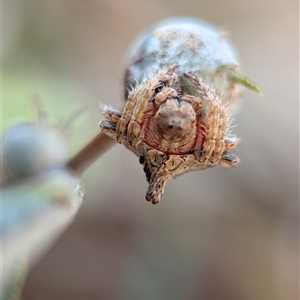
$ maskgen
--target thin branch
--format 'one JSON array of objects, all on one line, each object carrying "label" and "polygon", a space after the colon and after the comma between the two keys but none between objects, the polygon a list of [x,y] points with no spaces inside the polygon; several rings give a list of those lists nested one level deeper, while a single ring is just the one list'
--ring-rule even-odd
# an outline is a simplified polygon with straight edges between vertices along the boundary
[{"label": "thin branch", "polygon": [[71,171],[75,172],[80,177],[86,170],[88,168],[103,154],[110,148],[115,144],[115,140],[114,140],[103,133],[101,131],[99,134],[86,145],[85,145],[81,151],[68,161],[66,165]]}]

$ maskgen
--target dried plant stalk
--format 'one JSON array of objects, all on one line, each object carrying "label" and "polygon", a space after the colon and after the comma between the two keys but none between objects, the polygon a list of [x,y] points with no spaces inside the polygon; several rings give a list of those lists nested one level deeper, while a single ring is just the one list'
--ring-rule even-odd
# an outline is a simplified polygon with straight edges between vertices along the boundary
[{"label": "dried plant stalk", "polygon": [[86,145],[72,158],[66,163],[66,167],[77,174],[80,177],[86,169],[95,162],[98,158],[115,144],[115,142],[113,139],[101,132],[100,132]]}]

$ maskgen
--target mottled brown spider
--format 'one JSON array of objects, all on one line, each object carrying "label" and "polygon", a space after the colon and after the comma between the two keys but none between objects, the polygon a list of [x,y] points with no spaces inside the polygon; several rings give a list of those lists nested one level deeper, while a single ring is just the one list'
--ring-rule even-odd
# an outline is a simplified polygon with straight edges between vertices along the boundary
[{"label": "mottled brown spider", "polygon": [[[102,131],[122,144],[139,156],[140,162],[143,166],[149,184],[146,199],[154,204],[159,201],[167,181],[171,178],[190,171],[208,168],[218,164],[224,167],[232,167],[238,163],[238,158],[229,151],[235,148],[239,139],[229,133],[229,116],[226,108],[213,89],[209,86],[197,75],[190,73],[181,73],[176,65],[171,65],[164,67],[145,80],[129,93],[128,99],[122,112],[109,107],[103,107],[105,119],[100,125]],[[194,87],[192,95],[187,87]]]}]

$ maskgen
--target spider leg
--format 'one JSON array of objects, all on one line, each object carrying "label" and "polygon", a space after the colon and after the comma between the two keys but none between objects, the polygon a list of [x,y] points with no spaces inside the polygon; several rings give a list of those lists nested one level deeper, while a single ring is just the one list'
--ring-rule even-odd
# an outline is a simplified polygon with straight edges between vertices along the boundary
[{"label": "spider leg", "polygon": [[102,106],[103,114],[105,118],[105,120],[101,121],[99,125],[102,131],[103,132],[109,136],[115,139],[116,139],[117,134],[116,131],[116,125],[119,120],[121,116],[121,112],[109,106]]},{"label": "spider leg", "polygon": [[224,141],[225,143],[225,149],[223,150],[228,151],[229,151],[235,148],[237,144],[239,141],[239,139],[234,135],[230,136],[225,137]]},{"label": "spider leg", "polygon": [[141,130],[141,126],[143,117],[146,110],[148,106],[149,101],[151,98],[152,94],[152,90],[146,89],[143,88],[138,91],[136,95],[136,100],[135,105],[132,112],[130,121],[127,128],[127,138],[129,143],[132,147],[136,147],[143,139],[143,133]]},{"label": "spider leg", "polygon": [[[117,125],[117,133],[118,141],[120,141],[125,134],[127,128],[127,137],[129,144],[133,147],[135,147],[141,143],[143,139],[143,135],[142,126],[143,117],[149,106],[154,105],[149,102],[155,98],[155,94],[158,87],[168,86],[166,87],[177,85],[179,81],[179,77],[175,70],[177,66],[173,66],[165,68],[159,72],[157,74],[153,79],[149,79],[140,84],[136,89],[132,91],[126,104],[120,120]],[[174,90],[172,89],[167,93],[174,94]]]},{"label": "spider leg", "polygon": [[177,91],[176,90],[176,89],[169,87],[164,87],[156,96],[155,94],[154,101],[155,105],[158,106],[163,102],[167,100],[167,99],[178,98],[179,96]]},{"label": "spider leg", "polygon": [[220,102],[219,107],[219,123],[217,131],[218,130],[217,134],[215,147],[213,155],[210,160],[210,162],[214,164],[220,160],[223,153],[225,149],[225,142],[224,138],[226,134],[227,130],[227,118],[226,109]]},{"label": "spider leg", "polygon": [[197,118],[197,132],[196,143],[194,153],[197,160],[199,161],[202,154],[202,150],[203,142],[204,141],[207,129],[207,121],[206,117],[202,115],[198,115]]},{"label": "spider leg", "polygon": [[199,161],[203,163],[208,163],[208,162],[213,154],[214,150],[216,146],[216,140],[218,131],[219,123],[219,106],[215,105],[213,104],[215,103],[210,103],[209,113],[208,120],[207,131],[204,143],[203,142],[202,152],[201,157],[200,155]]},{"label": "spider leg", "polygon": [[220,161],[219,159],[219,165],[223,167],[232,167],[237,165],[239,161],[238,157],[226,151],[222,154]]},{"label": "spider leg", "polygon": [[220,160],[224,151],[235,147],[234,139],[224,139],[228,129],[227,126],[228,117],[226,108],[216,94],[214,90],[207,85],[203,80],[194,74],[188,73],[183,76],[193,81],[196,85],[198,90],[208,105],[208,115],[207,130],[205,139],[202,148],[202,152],[199,158],[199,152],[196,148],[195,154],[199,161],[208,164],[214,164]]},{"label": "spider leg", "polygon": [[113,122],[108,120],[104,120],[100,123],[100,127],[102,131],[102,132],[111,137],[115,139],[116,139],[116,123]]},{"label": "spider leg", "polygon": [[106,120],[108,120],[114,123],[117,123],[121,117],[122,113],[118,110],[113,108],[113,107],[107,105],[103,105],[101,108],[103,112],[103,114]]},{"label": "spider leg", "polygon": [[129,122],[130,122],[131,117],[132,113],[137,101],[136,92],[138,88],[134,89],[136,90],[131,91],[129,95],[123,110],[120,118],[117,124],[116,128],[117,134],[116,136],[119,143],[120,143],[124,136]]},{"label": "spider leg", "polygon": [[198,97],[189,95],[183,95],[180,99],[190,103],[193,107],[196,113],[201,109],[203,105],[203,101]]},{"label": "spider leg", "polygon": [[233,136],[229,136],[225,137],[224,142],[224,151],[221,156],[219,160],[219,165],[223,167],[232,167],[237,165],[239,161],[238,157],[228,152],[231,150],[235,148],[239,140],[235,135],[231,135]]}]

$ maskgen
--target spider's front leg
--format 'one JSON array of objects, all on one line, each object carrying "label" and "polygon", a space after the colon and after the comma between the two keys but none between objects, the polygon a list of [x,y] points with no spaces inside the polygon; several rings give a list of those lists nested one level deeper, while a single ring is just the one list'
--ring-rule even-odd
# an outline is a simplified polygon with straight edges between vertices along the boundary
[{"label": "spider's front leg", "polygon": [[209,116],[207,128],[207,134],[203,145],[201,157],[200,156],[199,161],[206,163],[213,164],[213,165],[219,162],[221,166],[228,167],[235,166],[239,161],[237,157],[229,152],[235,148],[239,140],[235,135],[227,135],[228,132],[229,122],[226,108],[217,97],[215,100],[210,103]]},{"label": "spider's front leg", "polygon": [[220,165],[223,167],[232,167],[237,165],[239,161],[238,157],[233,154],[232,155],[229,151],[235,148],[239,140],[235,135],[230,135],[232,136],[226,136],[224,141],[225,143],[225,147],[224,152],[223,152],[219,161],[219,165]]},{"label": "spider's front leg", "polygon": [[[137,93],[137,98],[136,103],[133,109],[130,121],[127,128],[127,139],[129,143],[132,147],[135,147],[141,143],[143,139],[143,132],[141,127],[144,114],[147,109],[149,102],[150,98],[151,100],[152,91],[147,89],[143,89]],[[122,126],[117,127],[117,132],[121,127]],[[119,121],[118,125],[123,125]]]},{"label": "spider's front leg", "polygon": [[208,121],[207,124],[207,130],[205,139],[202,148],[202,152],[200,158],[199,156],[199,161],[206,164],[210,162],[213,164],[217,162],[222,154],[224,150],[224,135],[222,134],[224,130],[222,127],[224,125],[221,121],[223,115],[222,108],[219,101],[213,101],[209,103]]},{"label": "spider's front leg", "polygon": [[116,134],[118,142],[121,143],[125,135],[126,135],[128,142],[134,147],[138,145],[142,141],[143,137],[141,133],[141,124],[144,113],[148,105],[149,100],[151,97],[152,91],[150,91],[142,85],[139,85],[136,89],[131,92],[126,103],[120,118],[116,126]]},{"label": "spider's front leg", "polygon": [[195,149],[195,155],[199,161],[205,164],[215,164],[219,161],[222,166],[231,166],[236,164],[239,160],[233,155],[229,155],[229,151],[233,149],[239,140],[234,136],[227,137],[229,120],[227,110],[225,106],[216,94],[214,90],[207,85],[203,80],[194,74],[183,74],[195,83],[198,90],[201,94],[204,100],[206,100],[208,106],[206,113],[208,117],[206,124],[206,135],[202,146],[202,150],[198,149]]},{"label": "spider's front leg", "polygon": [[177,85],[179,81],[179,77],[176,71],[176,66],[170,66],[164,68],[152,77],[150,77],[139,85],[130,93],[120,119],[116,127],[117,139],[120,143],[125,135],[126,135],[128,143],[133,147],[137,146],[142,142],[143,138],[142,124],[144,115],[147,110],[151,107],[152,103],[149,102],[154,99],[157,93],[158,93],[165,87],[172,87]]},{"label": "spider's front leg", "polygon": [[239,161],[237,157],[229,152],[231,150],[235,148],[238,142],[238,138],[234,135],[227,135],[228,132],[229,122],[226,108],[217,97],[215,100],[210,103],[209,116],[207,132],[206,138],[203,144],[202,154],[199,160],[213,165],[219,162],[220,165],[224,167],[231,167],[236,165]]},{"label": "spider's front leg", "polygon": [[141,134],[140,124],[138,121],[129,119],[125,112],[126,108],[124,108],[123,113],[108,107],[103,108],[103,113],[105,117],[105,120],[101,121],[100,126],[101,130],[107,135],[115,139],[120,143],[125,145],[128,143],[134,147],[138,145],[142,140],[143,138]]},{"label": "spider's front leg", "polygon": [[209,135],[215,140],[215,147],[214,145],[213,153],[209,159],[209,161],[213,164],[215,164],[220,160],[223,153],[225,149],[225,136],[227,131],[227,127],[228,121],[226,109],[219,99],[215,99],[217,100],[210,104],[215,107],[210,124],[212,123],[216,125],[213,130],[215,131]]},{"label": "spider's front leg", "polygon": [[107,135],[115,139],[116,139],[117,134],[116,133],[116,125],[120,119],[121,117],[121,112],[116,109],[113,108],[113,107],[105,105],[103,105],[102,108],[103,114],[105,118],[105,120],[101,121],[99,125],[102,131],[103,132]]},{"label": "spider's front leg", "polygon": [[236,166],[239,162],[239,160],[237,156],[225,150],[221,157],[219,161],[219,165],[223,167],[231,167]]}]

